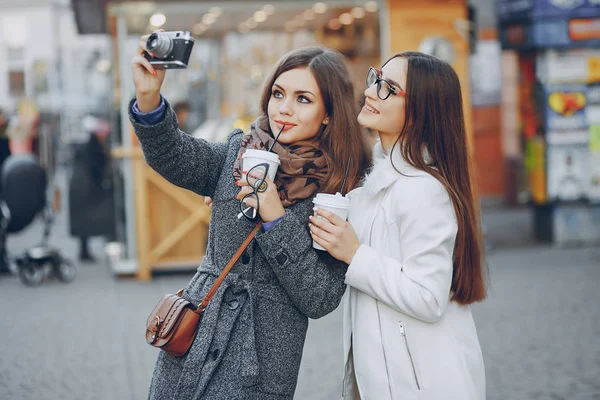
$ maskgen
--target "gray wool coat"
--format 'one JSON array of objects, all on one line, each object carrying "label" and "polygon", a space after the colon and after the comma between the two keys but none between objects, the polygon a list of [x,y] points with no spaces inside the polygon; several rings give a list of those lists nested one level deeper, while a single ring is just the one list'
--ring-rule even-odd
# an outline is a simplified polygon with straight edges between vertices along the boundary
[{"label": "gray wool coat", "polygon": [[[273,400],[293,399],[309,318],[319,318],[333,311],[338,305],[345,290],[344,278],[347,265],[332,258],[325,252],[314,250],[308,227],[308,218],[312,213],[312,197],[298,202],[287,208],[284,217],[269,231],[260,230],[214,296],[202,318],[195,341],[186,356],[175,358],[162,351],[158,355],[148,399]],[[184,297],[197,305],[253,227],[253,223],[244,218],[236,219],[240,210],[239,201],[234,197],[240,190],[234,183],[233,166],[238,153],[243,132],[234,130],[223,143],[212,143],[191,137],[178,129],[175,113],[168,104],[164,120],[153,126],[140,125],[132,116],[130,103],[130,118],[140,142],[147,162],[153,169],[174,184],[213,199],[207,251],[197,272],[185,289]]]}]

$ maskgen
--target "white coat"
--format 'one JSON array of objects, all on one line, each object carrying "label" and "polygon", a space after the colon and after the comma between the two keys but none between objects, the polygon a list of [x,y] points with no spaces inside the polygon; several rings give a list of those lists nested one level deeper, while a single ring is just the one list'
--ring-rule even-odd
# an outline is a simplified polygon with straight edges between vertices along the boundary
[{"label": "white coat", "polygon": [[441,183],[428,173],[415,169],[404,161],[397,146],[392,155],[394,164],[401,173],[396,171],[378,143],[374,149],[374,166],[363,186],[349,193],[353,204],[348,218],[362,243],[348,268],[345,281],[348,286],[343,301],[343,343],[345,358],[345,369],[342,398],[369,400],[478,400],[485,399],[485,376],[482,354],[470,308],[450,301],[453,266],[452,258],[457,230],[457,223],[450,197]]}]

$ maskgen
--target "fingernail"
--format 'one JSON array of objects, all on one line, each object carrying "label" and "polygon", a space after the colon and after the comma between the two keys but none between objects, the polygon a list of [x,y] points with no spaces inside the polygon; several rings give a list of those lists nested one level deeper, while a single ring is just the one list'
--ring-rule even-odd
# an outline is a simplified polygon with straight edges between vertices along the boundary
[{"label": "fingernail", "polygon": [[309,220],[312,220],[313,218],[313,216],[309,216]]},{"label": "fingernail", "polygon": [[243,174],[247,174],[248,171],[242,171]]},{"label": "fingernail", "polygon": [[153,75],[157,75],[157,74],[156,70],[153,70],[152,73]]},{"label": "fingernail", "polygon": [[238,185],[239,181],[240,180],[236,180],[235,183],[235,185]]}]

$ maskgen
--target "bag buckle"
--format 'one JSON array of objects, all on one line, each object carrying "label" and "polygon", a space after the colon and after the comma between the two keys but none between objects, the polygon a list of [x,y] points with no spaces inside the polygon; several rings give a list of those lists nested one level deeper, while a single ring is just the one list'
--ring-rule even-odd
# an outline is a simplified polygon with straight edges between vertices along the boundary
[{"label": "bag buckle", "polygon": [[151,342],[149,343],[153,344],[156,341],[158,332],[163,321],[162,322],[160,318],[157,314],[154,318],[154,322],[151,329],[150,330],[153,334],[152,333]]}]

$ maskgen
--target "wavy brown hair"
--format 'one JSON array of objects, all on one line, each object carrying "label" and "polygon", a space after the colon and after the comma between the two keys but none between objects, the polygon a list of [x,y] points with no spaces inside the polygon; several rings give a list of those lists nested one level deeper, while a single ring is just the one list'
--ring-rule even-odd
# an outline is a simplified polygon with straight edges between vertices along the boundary
[{"label": "wavy brown hair", "polygon": [[[487,271],[483,258],[483,253],[479,205],[475,192],[463,112],[461,88],[458,76],[449,64],[435,57],[417,52],[404,52],[395,55],[386,62],[398,57],[407,59],[407,74],[405,110],[405,122],[400,135],[394,145],[399,144],[402,155],[407,162],[414,167],[430,174],[440,181],[449,193],[458,223],[458,229],[453,258],[452,300],[464,305],[483,300],[486,296]],[[432,162],[428,163],[424,159],[424,148],[429,154]]]},{"label": "wavy brown hair", "polygon": [[291,52],[282,57],[265,81],[260,104],[262,113],[268,117],[268,104],[271,97],[272,86],[278,77],[285,72],[298,68],[308,68],[314,76],[319,88],[329,120],[328,125],[323,125],[317,136],[310,143],[317,142],[327,162],[328,168],[328,176],[321,188],[321,192],[334,193],[341,190],[342,185],[348,160],[352,160],[349,166],[347,181],[344,190],[344,194],[351,190],[359,185],[370,164],[370,147],[367,143],[366,137],[357,122],[358,113],[351,77],[343,55],[333,50],[319,47],[305,47]]}]

